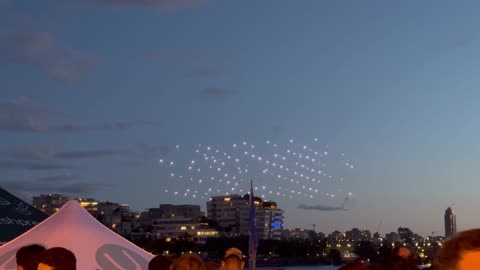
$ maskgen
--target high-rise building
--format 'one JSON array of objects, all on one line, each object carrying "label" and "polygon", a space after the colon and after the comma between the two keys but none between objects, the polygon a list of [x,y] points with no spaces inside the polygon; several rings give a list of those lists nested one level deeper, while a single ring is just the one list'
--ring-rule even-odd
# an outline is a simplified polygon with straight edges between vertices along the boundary
[{"label": "high-rise building", "polygon": [[453,211],[451,207],[448,207],[445,212],[444,218],[445,228],[445,237],[449,237],[454,235],[455,233],[456,235],[456,216]]},{"label": "high-rise building", "polygon": [[[227,235],[231,236],[248,235],[249,229],[249,194],[242,196],[235,194],[234,195],[224,196],[213,196],[207,203],[207,212],[208,218],[215,221],[218,225]],[[280,240],[283,228],[283,210],[278,208],[276,202],[268,202],[256,197],[254,201],[256,209],[256,224],[257,234],[259,239],[275,239]]]},{"label": "high-rise building", "polygon": [[162,218],[179,217],[183,217],[187,218],[196,219],[203,215],[202,211],[201,213],[200,205],[178,205],[164,204],[160,204],[160,212],[162,216]]},{"label": "high-rise building", "polygon": [[50,215],[56,212],[68,202],[68,197],[58,194],[41,194],[43,195],[33,197],[33,206],[37,209],[49,215]]},{"label": "high-rise building", "polygon": [[83,198],[79,197],[74,199],[79,202],[82,207],[89,212],[92,216],[97,217],[99,212],[99,207],[98,209],[99,202],[96,200],[92,198]]}]

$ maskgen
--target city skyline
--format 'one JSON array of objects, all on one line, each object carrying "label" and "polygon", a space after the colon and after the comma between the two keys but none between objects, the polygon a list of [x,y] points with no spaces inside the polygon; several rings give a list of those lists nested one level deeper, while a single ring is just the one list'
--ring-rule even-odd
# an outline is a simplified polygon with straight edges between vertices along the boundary
[{"label": "city skyline", "polygon": [[[181,209],[186,206],[187,212],[183,213],[191,214],[192,210],[198,207],[198,213],[207,218],[214,214],[208,211],[209,206],[212,202],[212,200],[223,201],[225,197],[241,201],[245,200],[244,196],[248,197],[249,193],[243,195],[235,194],[213,196],[203,204],[179,204],[163,203],[147,208],[140,210],[136,210],[129,205],[119,202],[104,201],[95,198],[85,197],[69,198],[61,194],[40,194],[32,198],[33,200],[32,206],[45,213],[50,215],[61,209],[62,206],[70,200],[74,200],[80,202],[83,207],[90,212],[91,208],[98,212],[97,204],[102,203],[109,205],[116,205],[121,206],[126,209],[130,209],[131,213],[137,215],[151,212],[153,209],[155,214],[158,209]],[[390,231],[385,231],[380,234],[379,230],[372,230],[368,228],[362,228],[352,224],[351,227],[343,230],[336,228],[330,231],[317,231],[318,224],[307,224],[302,227],[283,227],[284,230],[303,230],[308,231],[312,230],[318,233],[328,235],[338,232],[348,233],[352,230],[357,230],[369,232],[372,234],[378,233],[384,238],[393,233],[398,238],[397,231],[402,230],[408,230],[409,234],[417,233],[415,230],[411,231],[410,228],[400,225]],[[445,227],[445,237],[450,236],[456,233],[456,216],[450,206],[445,211],[444,217]],[[284,211],[280,207],[277,202],[255,196],[267,204],[267,209],[269,203],[273,203],[277,209],[285,215]],[[435,230],[425,235],[419,234],[423,237],[432,237],[441,236]],[[382,224],[381,220],[376,229],[380,229]],[[451,229],[453,229],[453,233],[449,233]],[[234,205],[233,208],[239,207]],[[171,210],[174,212],[179,210]],[[194,216],[187,216],[191,218]]]},{"label": "city skyline", "polygon": [[202,197],[248,190],[248,181],[255,180],[258,195],[277,201],[286,214],[285,225],[293,228],[316,224],[319,231],[345,230],[356,227],[373,231],[380,225],[382,234],[406,226],[423,235],[444,231],[444,210],[454,203],[458,231],[479,227],[480,217],[470,214],[476,212],[479,169],[476,162],[480,156],[478,141],[480,126],[476,70],[480,68],[478,39],[480,18],[476,15],[480,2],[404,1],[396,3],[368,0],[354,3],[309,0],[296,2],[266,0],[234,2],[217,0],[85,1],[80,0],[27,2],[0,0],[0,90],[0,139],[4,142],[0,150],[0,186],[25,200],[42,193],[60,193],[73,197],[85,196],[130,204],[137,212],[162,203],[204,204]]}]

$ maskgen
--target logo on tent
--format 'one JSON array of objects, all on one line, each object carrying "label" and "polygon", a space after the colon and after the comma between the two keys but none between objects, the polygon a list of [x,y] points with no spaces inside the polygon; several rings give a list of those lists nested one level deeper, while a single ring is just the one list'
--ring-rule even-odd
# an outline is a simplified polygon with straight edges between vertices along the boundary
[{"label": "logo on tent", "polygon": [[24,202],[20,202],[17,207],[16,209],[17,211],[18,212],[24,215],[29,215],[33,214],[29,211],[28,207],[29,208],[28,204],[27,204]]},{"label": "logo on tent", "polygon": [[1,197],[0,198],[0,205],[5,206],[12,204],[7,200]]}]

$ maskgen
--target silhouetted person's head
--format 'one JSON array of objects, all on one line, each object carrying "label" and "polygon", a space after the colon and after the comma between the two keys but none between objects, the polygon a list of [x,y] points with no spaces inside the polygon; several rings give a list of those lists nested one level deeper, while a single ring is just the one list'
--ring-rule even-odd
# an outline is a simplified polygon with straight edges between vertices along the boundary
[{"label": "silhouetted person's head", "polygon": [[391,256],[385,263],[381,269],[396,270],[417,270],[419,269],[412,261],[407,258],[406,258],[399,256]]},{"label": "silhouetted person's head", "polygon": [[226,250],[224,257],[222,261],[222,265],[225,270],[240,270],[244,269],[245,261],[244,263],[244,258],[242,252],[238,249],[233,247]]},{"label": "silhouetted person's head", "polygon": [[170,267],[170,270],[206,270],[206,267],[203,261],[198,255],[194,254],[185,254],[176,259]]},{"label": "silhouetted person's head", "polygon": [[16,256],[17,270],[36,270],[37,268],[37,258],[40,254],[46,250],[45,247],[41,246],[42,245],[32,244],[34,245],[25,246],[21,248],[17,251]]},{"label": "silhouetted person's head", "polygon": [[371,266],[363,260],[357,260],[349,263],[348,263],[340,268],[338,269],[341,270],[370,270],[374,268]]},{"label": "silhouetted person's head", "polygon": [[55,247],[47,250],[40,254],[38,258],[38,265],[37,270],[76,270],[76,258],[74,254],[70,251],[64,248],[60,247]]},{"label": "silhouetted person's head", "polygon": [[219,263],[214,262],[210,261],[211,262],[205,262],[205,263],[207,270],[219,270],[221,266]]},{"label": "silhouetted person's head", "polygon": [[151,270],[168,270],[171,264],[171,260],[170,259],[166,257],[161,255],[157,255],[149,262],[148,269]]},{"label": "silhouetted person's head", "polygon": [[433,268],[436,270],[457,270],[480,269],[480,229],[475,229],[462,232],[445,242],[443,246],[433,259]]},{"label": "silhouetted person's head", "polygon": [[406,246],[397,246],[393,251],[393,256],[396,256],[401,257],[409,261],[414,261],[416,260],[416,256],[415,252],[408,247]]}]

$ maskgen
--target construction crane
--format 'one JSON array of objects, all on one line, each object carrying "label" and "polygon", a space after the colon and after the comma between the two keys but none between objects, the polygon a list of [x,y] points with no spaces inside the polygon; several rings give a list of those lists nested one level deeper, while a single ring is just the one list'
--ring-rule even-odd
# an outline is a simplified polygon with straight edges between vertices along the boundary
[{"label": "construction crane", "polygon": [[380,233],[380,229],[382,225],[382,221],[380,218],[380,221],[376,229],[376,232],[379,233]]},{"label": "construction crane", "polygon": [[314,232],[316,232],[316,228],[317,224],[308,224],[306,225],[312,226]]}]

